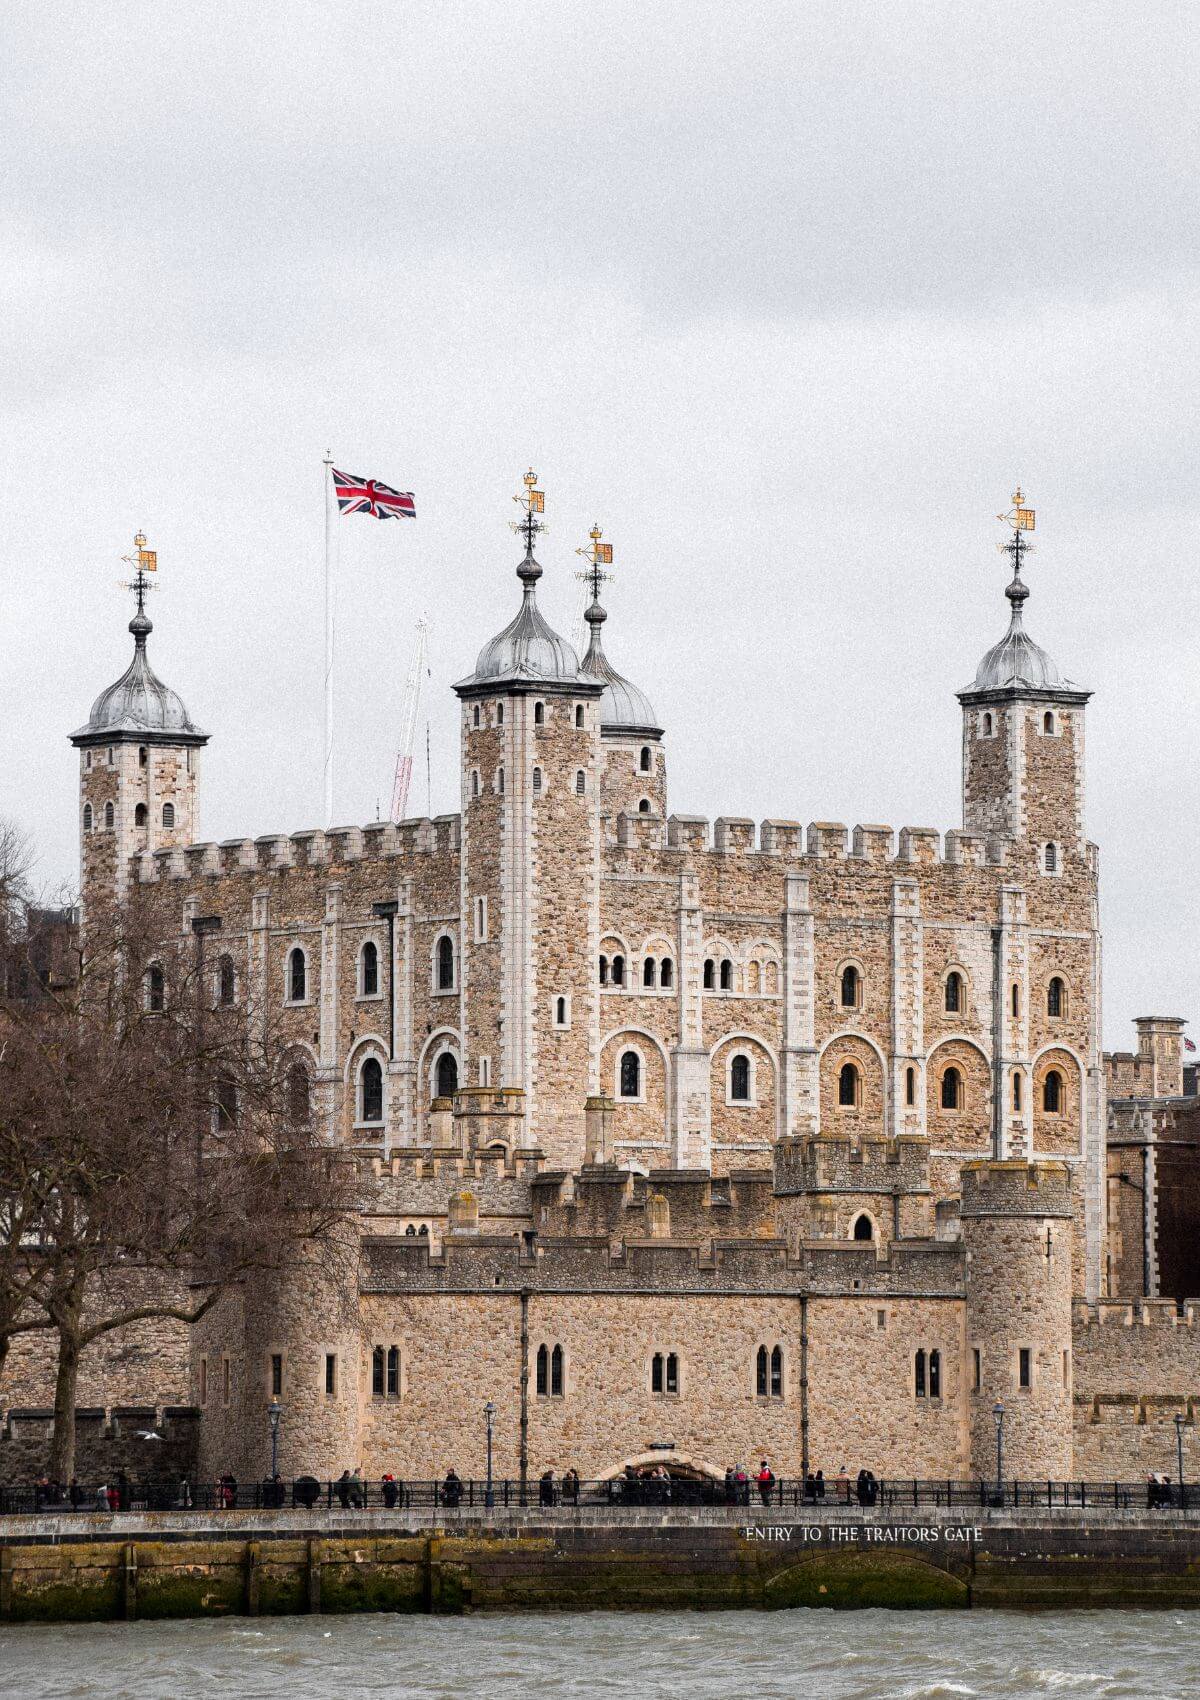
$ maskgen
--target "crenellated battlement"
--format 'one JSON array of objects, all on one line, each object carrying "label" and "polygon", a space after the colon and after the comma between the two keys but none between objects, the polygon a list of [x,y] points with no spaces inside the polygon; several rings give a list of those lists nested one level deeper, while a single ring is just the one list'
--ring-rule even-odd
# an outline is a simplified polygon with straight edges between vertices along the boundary
[{"label": "crenellated battlement", "polygon": [[1073,1213],[1073,1177],[1069,1164],[1051,1161],[998,1160],[974,1160],[962,1164],[960,1217],[964,1220],[999,1216],[1071,1218]]},{"label": "crenellated battlement", "polygon": [[902,1135],[894,1139],[852,1141],[851,1136],[825,1135],[782,1139],[774,1150],[774,1190],[777,1196],[828,1192],[917,1194],[929,1192],[929,1139],[915,1135]]},{"label": "crenellated battlement", "polygon": [[[665,848],[721,856],[767,856],[790,861],[892,863],[909,867],[925,865],[1004,867],[1009,860],[1009,840],[953,828],[943,833],[930,828],[859,824],[849,831],[843,823],[820,821],[805,826],[794,820],[768,818],[757,827],[751,819],[721,816],[712,821],[704,816],[672,814],[666,819]],[[658,816],[619,816],[616,842],[623,847],[639,844],[657,847],[663,840]]]},{"label": "crenellated battlement", "polygon": [[458,854],[461,847],[461,816],[454,814],[413,819],[397,823],[379,821],[368,825],[304,830],[290,835],[266,834],[254,839],[233,839],[215,843],[200,843],[135,855],[130,859],[134,877],[140,883],[154,883],[163,880],[284,871],[294,868],[321,867],[400,860],[409,857]]},{"label": "crenellated battlement", "polygon": [[1164,1330],[1189,1330],[1200,1326],[1200,1299],[1189,1299],[1180,1306],[1173,1300],[1136,1299],[1132,1301],[1120,1300],[1076,1301],[1073,1307],[1073,1323],[1078,1328],[1156,1328]]}]

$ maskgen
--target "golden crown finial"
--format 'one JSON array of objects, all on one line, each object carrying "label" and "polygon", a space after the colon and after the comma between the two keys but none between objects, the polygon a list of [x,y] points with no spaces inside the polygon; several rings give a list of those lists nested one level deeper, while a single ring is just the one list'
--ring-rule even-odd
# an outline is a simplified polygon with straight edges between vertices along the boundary
[{"label": "golden crown finial", "polygon": [[1011,498],[1013,505],[1009,512],[996,517],[1007,524],[1015,531],[1033,531],[1035,527],[1035,510],[1028,505],[1019,484],[1013,493]]}]

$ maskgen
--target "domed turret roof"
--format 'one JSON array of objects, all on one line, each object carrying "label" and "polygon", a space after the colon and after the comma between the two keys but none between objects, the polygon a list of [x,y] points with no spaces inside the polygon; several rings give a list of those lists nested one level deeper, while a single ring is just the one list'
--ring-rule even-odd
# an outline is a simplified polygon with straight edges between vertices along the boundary
[{"label": "domed turret roof", "polygon": [[1004,592],[1012,605],[1009,628],[1002,640],[987,651],[978,666],[974,680],[958,694],[963,697],[982,692],[1023,691],[1039,694],[1061,694],[1088,695],[1085,689],[1063,676],[1049,653],[1034,641],[1024,629],[1023,607],[1030,590],[1017,573]]},{"label": "domed turret roof", "polygon": [[536,602],[536,585],[543,572],[530,547],[516,573],[523,586],[522,605],[514,619],[480,650],[473,674],[454,688],[464,690],[508,682],[572,686],[591,682],[581,679],[579,659],[573,647],[553,630],[543,616]]},{"label": "domed turret roof", "polygon": [[612,667],[602,648],[601,628],[608,615],[595,596],[585,615],[590,628],[589,644],[580,667],[584,673],[603,682],[604,688],[600,701],[600,722],[602,732],[661,736],[662,730],[652,705],[644,692]]},{"label": "domed turret roof", "polygon": [[96,698],[87,724],[71,735],[74,742],[124,735],[140,736],[186,743],[205,742],[208,736],[193,724],[181,698],[158,678],[149,664],[147,653],[147,640],[153,626],[141,608],[128,625],[136,643],[134,655],[125,673]]}]

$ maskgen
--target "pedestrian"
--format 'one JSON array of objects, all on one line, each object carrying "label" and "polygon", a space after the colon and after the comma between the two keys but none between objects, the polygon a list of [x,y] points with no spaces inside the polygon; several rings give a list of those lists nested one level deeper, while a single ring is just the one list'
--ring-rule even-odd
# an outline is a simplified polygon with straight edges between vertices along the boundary
[{"label": "pedestrian", "polygon": [[742,1465],[738,1464],[735,1469],[735,1485],[738,1504],[749,1505],[750,1483],[748,1473]]},{"label": "pedestrian", "polygon": [[237,1501],[237,1482],[232,1472],[226,1472],[221,1479],[221,1483],[223,1498],[223,1503],[226,1509],[234,1509]]},{"label": "pedestrian", "polygon": [[824,1502],[826,1494],[826,1485],[822,1470],[818,1469],[816,1473],[816,1497],[818,1501]]},{"label": "pedestrian", "polygon": [[805,1476],[804,1485],[804,1496],[806,1501],[815,1505],[816,1497],[816,1479],[814,1474],[810,1469]]},{"label": "pedestrian", "polygon": [[34,1512],[42,1510],[50,1501],[50,1482],[48,1477],[44,1474],[36,1480],[34,1487]]},{"label": "pedestrian", "polygon": [[724,1477],[725,1499],[727,1504],[732,1505],[736,1503],[736,1484],[734,1468],[731,1464],[726,1469]]},{"label": "pedestrian", "polygon": [[760,1461],[760,1467],[756,1477],[757,1484],[763,1506],[769,1506],[775,1478],[765,1458]]},{"label": "pedestrian", "polygon": [[836,1478],[836,1490],[839,1501],[844,1504],[849,1504],[851,1483],[846,1465],[843,1463]]},{"label": "pedestrian", "polygon": [[548,1469],[540,1476],[539,1489],[539,1503],[543,1506],[552,1506],[554,1502],[554,1477],[552,1469]]},{"label": "pedestrian", "polygon": [[109,1507],[108,1488],[106,1484],[101,1484],[96,1491],[96,1509],[103,1512],[109,1512]]},{"label": "pedestrian", "polygon": [[349,1497],[351,1507],[361,1510],[365,1508],[365,1499],[364,1484],[359,1465],[356,1466],[350,1478]]},{"label": "pedestrian", "polygon": [[457,1508],[461,1500],[462,1486],[461,1480],[452,1467],[447,1472],[442,1487],[442,1499],[445,1506],[452,1509]]},{"label": "pedestrian", "polygon": [[399,1487],[393,1475],[389,1472],[384,1474],[381,1480],[381,1495],[385,1508],[389,1510],[395,1509],[399,1496]]},{"label": "pedestrian", "polygon": [[72,1510],[77,1512],[80,1508],[83,1496],[83,1492],[76,1477],[72,1476],[69,1486],[69,1499]]},{"label": "pedestrian", "polygon": [[562,1481],[562,1496],[564,1503],[571,1503],[578,1506],[580,1480],[578,1472],[571,1466],[564,1475]]},{"label": "pedestrian", "polygon": [[192,1509],[192,1491],[188,1477],[185,1473],[180,1480],[178,1494],[178,1507],[184,1510]]},{"label": "pedestrian", "polygon": [[108,1507],[110,1513],[115,1513],[121,1509],[121,1499],[120,1492],[117,1486],[113,1485],[108,1485],[106,1492]]},{"label": "pedestrian", "polygon": [[335,1491],[342,1509],[349,1509],[350,1501],[350,1485],[351,1481],[349,1469],[345,1469],[335,1484]]},{"label": "pedestrian", "polygon": [[865,1507],[868,1503],[867,1471],[863,1467],[859,1472],[856,1481],[856,1497],[860,1506]]}]

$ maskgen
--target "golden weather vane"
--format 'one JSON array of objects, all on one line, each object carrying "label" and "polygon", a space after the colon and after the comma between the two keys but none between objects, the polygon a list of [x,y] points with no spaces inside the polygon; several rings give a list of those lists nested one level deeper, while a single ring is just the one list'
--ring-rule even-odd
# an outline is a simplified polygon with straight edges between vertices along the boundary
[{"label": "golden weather vane", "polygon": [[1014,578],[1019,581],[1022,561],[1027,553],[1032,552],[1034,545],[1026,540],[1024,534],[1035,530],[1035,510],[1027,504],[1019,484],[1011,497],[1013,505],[1009,512],[995,516],[1012,529],[1011,541],[997,544],[998,549],[1010,556],[1013,562]]},{"label": "golden weather vane", "polygon": [[136,592],[138,600],[138,612],[143,613],[145,594],[155,588],[144,575],[157,572],[157,551],[148,549],[146,536],[139,530],[134,539],[134,547],[135,553],[123,556],[122,560],[135,568],[134,578],[130,581],[121,581],[121,587]]},{"label": "golden weather vane", "polygon": [[591,541],[589,546],[577,548],[575,552],[589,562],[589,566],[586,571],[577,572],[576,577],[590,586],[593,598],[598,601],[600,583],[612,580],[613,574],[601,570],[612,563],[613,555],[612,545],[601,541],[602,533],[600,526],[594,524],[589,534]]},{"label": "golden weather vane", "polygon": [[523,477],[524,491],[515,495],[512,499],[525,510],[525,517],[517,522],[511,522],[514,530],[525,535],[528,553],[532,554],[534,535],[547,529],[538,518],[544,511],[544,492],[537,488],[537,476],[531,467]]}]

